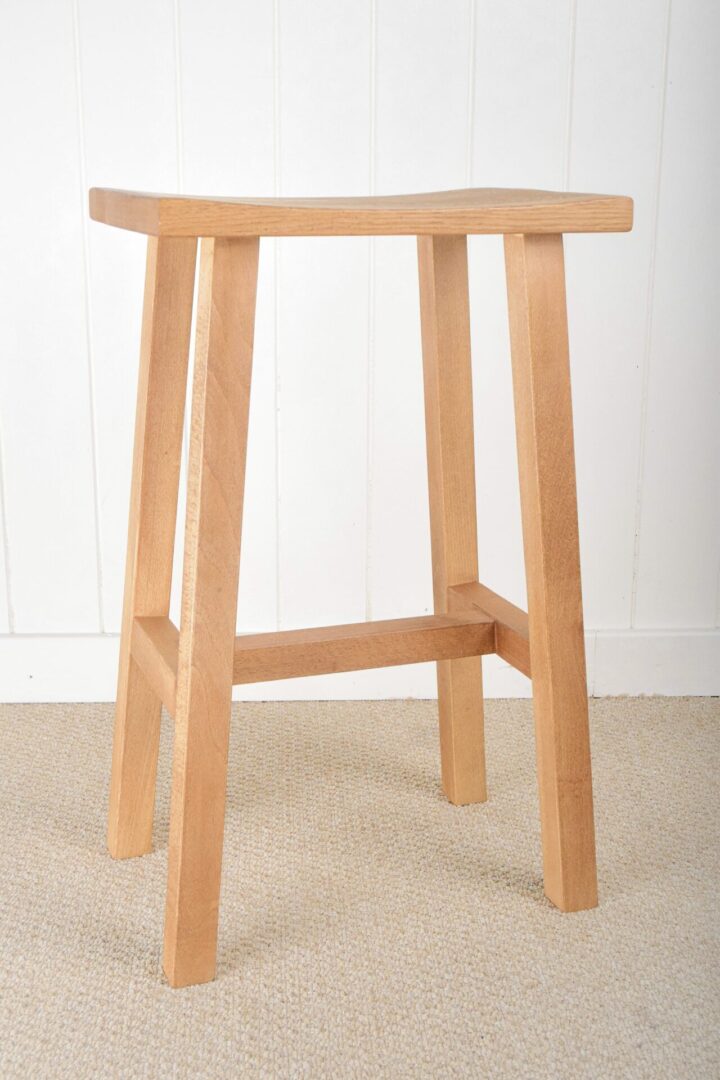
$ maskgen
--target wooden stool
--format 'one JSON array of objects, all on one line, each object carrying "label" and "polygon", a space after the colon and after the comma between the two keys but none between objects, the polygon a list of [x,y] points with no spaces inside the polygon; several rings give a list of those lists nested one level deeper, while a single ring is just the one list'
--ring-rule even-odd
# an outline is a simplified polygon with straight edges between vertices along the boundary
[{"label": "wooden stool", "polygon": [[[623,197],[514,190],[469,190],[408,196],[335,199],[222,199],[156,195],[93,188],[89,204],[93,219],[149,235],[126,573],[111,784],[108,845],[115,859],[151,851],[161,702],[175,719],[164,968],[173,987],[214,978],[232,685],[256,681],[437,660],[442,781],[446,796],[457,805],[486,800],[481,655],[495,652],[533,681],[545,894],[563,912],[589,908],[597,904],[596,872],[562,233],[627,231],[632,225],[632,201]],[[394,235],[417,234],[418,246],[435,615],[431,616],[236,637],[236,616],[259,241],[264,236]],[[504,233],[528,603],[528,615],[478,582],[467,250],[466,234]],[[197,242],[202,236],[180,629],[168,618]]]}]

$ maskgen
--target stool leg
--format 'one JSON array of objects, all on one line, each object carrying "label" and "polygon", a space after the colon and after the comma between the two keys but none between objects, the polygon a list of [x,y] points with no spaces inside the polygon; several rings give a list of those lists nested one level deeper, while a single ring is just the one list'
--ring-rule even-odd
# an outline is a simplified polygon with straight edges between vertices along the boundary
[{"label": "stool leg", "polygon": [[214,978],[223,836],[243,499],[259,243],[257,238],[202,240],[196,360],[194,378],[182,606],[179,647],[164,954],[164,969],[173,987],[203,982]]},{"label": "stool leg", "polygon": [[[466,236],[423,236],[418,241],[428,472],[435,613],[448,612],[448,587],[478,580],[474,451],[467,250]],[[456,804],[482,802],[486,796],[481,657],[438,662],[438,684],[442,785],[449,800]]]},{"label": "stool leg", "polygon": [[545,895],[564,912],[596,906],[597,892],[588,713],[581,591],[572,415],[562,235],[508,235],[505,240],[513,376],[526,573],[544,867]]},{"label": "stool leg", "polygon": [[168,615],[170,595],[197,240],[150,237],[148,247],[124,599],[109,808],[108,845],[112,857],[121,858],[145,854],[151,850],[161,703],[149,686],[129,652],[133,619],[137,616],[159,616]]}]

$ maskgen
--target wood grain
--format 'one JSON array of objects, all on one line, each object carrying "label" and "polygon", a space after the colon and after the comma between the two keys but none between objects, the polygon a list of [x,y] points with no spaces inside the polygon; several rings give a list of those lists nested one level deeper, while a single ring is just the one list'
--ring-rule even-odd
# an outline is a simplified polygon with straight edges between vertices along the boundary
[{"label": "wood grain", "polygon": [[[494,622],[485,612],[466,610],[462,615],[426,616],[237,636],[234,642],[233,685],[430,661],[439,659],[483,655],[495,649]],[[178,630],[168,618],[143,618],[135,620],[133,646],[138,663],[172,715],[175,708],[175,687],[178,653]]]},{"label": "wood grain", "polygon": [[427,616],[236,637],[233,680],[235,684],[422,662],[449,657],[478,657],[494,648],[493,623],[483,612],[462,617]]},{"label": "wood grain", "polygon": [[152,689],[173,719],[176,709],[176,687],[178,660],[179,631],[168,617],[139,617],[134,619],[131,642],[132,656]]},{"label": "wood grain", "polygon": [[151,850],[161,701],[130,653],[134,616],[167,616],[169,607],[196,253],[196,240],[150,238],[148,248],[135,433],[128,540],[109,809],[108,848],[115,859],[144,854]]},{"label": "wood grain", "polygon": [[[436,615],[449,612],[449,587],[478,579],[468,278],[467,273],[467,242],[465,237],[418,237],[421,318],[434,603]],[[442,777],[443,789],[452,803],[463,804],[486,800],[481,659],[475,657],[438,662],[438,687]]]},{"label": "wood grain", "polygon": [[436,235],[494,233],[620,232],[632,228],[633,200],[623,196],[586,194],[517,189],[466,189],[405,195],[339,198],[216,198],[155,194],[93,187],[90,192],[90,217],[100,222],[153,235],[202,236]]},{"label": "wood grain", "polygon": [[510,329],[528,607],[546,896],[562,910],[573,911],[597,905],[596,867],[586,677],[580,573],[572,414],[562,236],[509,236],[505,241]]},{"label": "wood grain", "polygon": [[495,651],[500,657],[527,676],[531,677],[528,617],[526,613],[482,584],[475,582],[457,586],[450,589],[451,611],[459,613],[470,605],[483,612],[494,620],[495,632]]},{"label": "wood grain", "polygon": [[164,954],[164,968],[171,985],[179,986],[206,981],[214,977],[216,949],[240,547],[259,244],[257,240],[202,240],[196,360],[194,374],[183,585],[179,647]]}]

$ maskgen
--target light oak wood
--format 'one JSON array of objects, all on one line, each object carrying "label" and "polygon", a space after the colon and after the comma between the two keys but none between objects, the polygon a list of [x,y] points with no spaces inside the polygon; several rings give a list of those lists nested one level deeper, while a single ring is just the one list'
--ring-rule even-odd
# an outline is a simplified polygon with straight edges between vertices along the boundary
[{"label": "light oak wood", "polygon": [[169,607],[196,253],[195,239],[150,238],[148,245],[128,540],[109,809],[108,848],[115,859],[141,855],[151,850],[161,703],[161,697],[149,683],[131,653],[131,635],[135,615],[167,616]]},{"label": "light oak wood", "polygon": [[505,241],[510,330],[524,544],[544,866],[544,884],[547,897],[564,912],[588,908],[597,904],[597,888],[589,732],[580,571],[570,379],[562,236],[508,236]]},{"label": "light oak wood", "polygon": [[[450,608],[449,587],[478,579],[478,573],[467,250],[466,236],[423,236],[418,239],[421,319],[434,601],[435,614],[446,614]],[[458,805],[486,800],[481,658],[474,657],[438,662],[438,684],[442,785],[448,799]]]},{"label": "light oak wood", "polygon": [[[481,656],[493,651],[533,679],[545,887],[548,898],[564,911],[592,907],[597,897],[562,231],[622,231],[632,226],[632,201],[622,197],[489,189],[352,199],[211,199],[93,189],[90,210],[95,219],[149,234],[126,580],[113,757],[108,844],[115,857],[150,851],[161,703],[176,717],[163,968],[173,987],[210,980],[215,971],[231,691],[234,684],[437,659],[443,789],[454,804],[486,799]],[[371,235],[417,233],[435,615],[236,637],[235,627],[259,241],[259,235]],[[467,250],[466,233],[504,232],[528,602],[528,615],[478,582]],[[168,615],[197,235],[203,236],[180,630]]]},{"label": "light oak wood", "polygon": [[[461,657],[484,655],[495,650],[495,632],[493,620],[483,611],[466,611],[461,615],[427,616],[237,636],[234,641],[233,685]],[[175,687],[178,652],[178,630],[168,618],[143,618],[135,620],[133,648],[141,670],[173,716],[175,708]]]},{"label": "light oak wood", "polygon": [[174,719],[176,708],[176,687],[178,660],[179,631],[168,617],[139,617],[134,620],[131,641],[132,656],[151,687],[170,715]]},{"label": "light oak wood", "polygon": [[612,232],[625,231],[632,227],[633,204],[629,197],[517,189],[470,189],[403,195],[342,198],[214,198],[157,194],[95,188],[90,191],[90,214],[93,219],[115,226],[155,235],[189,236],[396,235],[504,233]]},{"label": "light oak wood", "polygon": [[479,656],[494,649],[493,622],[483,612],[463,616],[428,616],[243,636],[236,638],[233,682],[237,684],[422,662],[445,658]]},{"label": "light oak wood", "polygon": [[164,969],[172,986],[209,981],[215,973],[218,915],[241,532],[258,261],[258,239],[203,240],[192,411],[183,584],[179,646],[164,954]]},{"label": "light oak wood", "polygon": [[494,620],[495,634],[495,651],[500,657],[527,676],[531,677],[528,617],[526,613],[482,584],[474,582],[450,588],[451,610],[455,612],[466,610],[469,605],[483,612]]}]

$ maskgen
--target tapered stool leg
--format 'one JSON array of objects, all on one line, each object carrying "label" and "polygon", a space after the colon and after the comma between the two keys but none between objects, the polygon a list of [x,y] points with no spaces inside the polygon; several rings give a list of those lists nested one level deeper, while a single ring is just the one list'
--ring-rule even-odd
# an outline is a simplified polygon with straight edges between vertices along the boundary
[{"label": "tapered stool leg", "polygon": [[111,779],[108,835],[109,852],[116,858],[141,855],[151,850],[161,703],[131,656],[132,620],[137,616],[167,616],[169,607],[196,253],[197,239],[149,238],[148,247],[125,584]]},{"label": "tapered stool leg", "polygon": [[238,582],[258,259],[257,238],[203,240],[193,396],[182,606],[180,626],[164,954],[164,968],[171,985],[180,986],[212,980],[215,968]]},{"label": "tapered stool leg", "polygon": [[[478,580],[472,385],[466,236],[425,236],[418,239],[427,450],[435,614],[449,611],[449,587]],[[449,800],[457,805],[486,800],[482,678],[480,656],[438,662],[438,684],[442,785]]]},{"label": "tapered stool leg", "polygon": [[588,712],[578,536],[576,489],[562,235],[507,235],[505,245],[513,375],[525,558],[545,884],[545,895],[564,912],[596,906],[597,892]]}]

